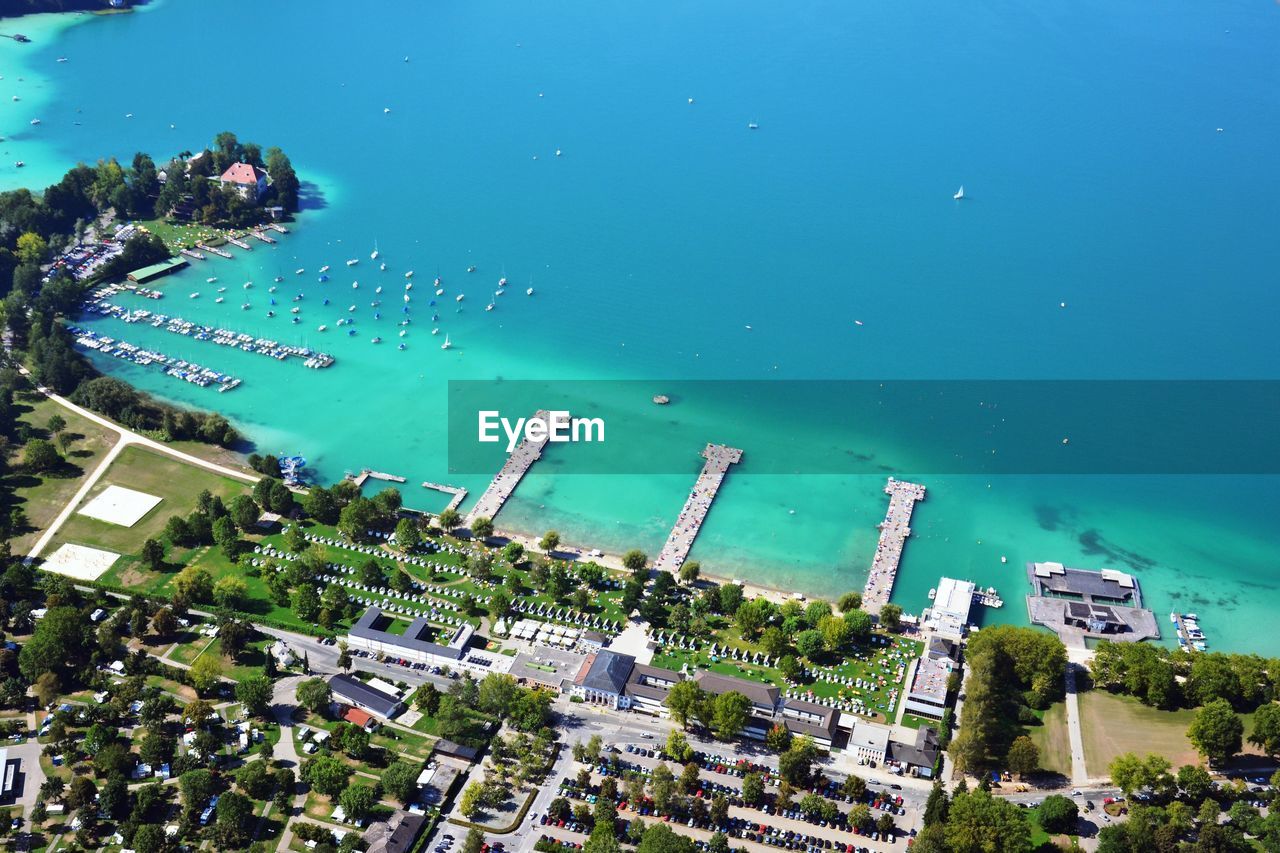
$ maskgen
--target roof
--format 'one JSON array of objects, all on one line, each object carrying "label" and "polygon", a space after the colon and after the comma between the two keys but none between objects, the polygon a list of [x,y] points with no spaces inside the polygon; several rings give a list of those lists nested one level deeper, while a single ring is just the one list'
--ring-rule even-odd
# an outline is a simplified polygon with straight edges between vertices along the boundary
[{"label": "roof", "polygon": [[704,670],[697,674],[694,680],[703,690],[714,695],[718,695],[730,692],[738,692],[745,696],[756,706],[765,707],[771,712],[776,708],[780,693],[778,688],[730,676],[722,675]]},{"label": "roof", "polygon": [[971,608],[975,584],[969,581],[963,581],[944,577],[940,579],[931,609],[936,612],[955,615],[961,621],[967,623]]},{"label": "roof", "polygon": [[635,657],[606,650],[602,650],[587,657],[574,683],[586,689],[622,695],[625,690],[635,662]]},{"label": "roof", "polygon": [[885,726],[863,722],[859,722],[854,727],[848,742],[849,747],[855,749],[859,748],[879,752],[885,752],[888,748],[890,729]]},{"label": "roof", "polygon": [[916,730],[916,737],[914,743],[907,744],[896,742],[891,743],[890,759],[921,767],[933,767],[941,751],[938,741],[936,729],[927,726],[923,726]]},{"label": "roof", "polygon": [[1067,567],[1059,569],[1060,564],[1034,563],[1033,567],[1035,579],[1040,587],[1041,594],[1050,593],[1085,596],[1122,601],[1136,598],[1138,590],[1135,579],[1131,576],[1114,570],[1106,569],[1097,572]]},{"label": "roof", "polygon": [[348,722],[362,727],[367,726],[373,719],[370,714],[358,708],[350,707],[343,713],[343,719]]},{"label": "roof", "polygon": [[221,182],[231,183],[239,185],[256,185],[267,173],[261,168],[245,163],[233,163],[221,176]]},{"label": "roof", "polygon": [[368,835],[376,836],[369,842],[368,853],[404,853],[412,848],[426,820],[425,815],[408,812],[401,812],[397,823],[395,816],[386,823],[382,833],[375,833],[372,829]]},{"label": "roof", "polygon": [[633,668],[626,685],[626,695],[664,701],[669,693],[670,687],[651,683],[653,681],[677,683],[682,680],[682,676],[674,671],[637,663]]},{"label": "roof", "polygon": [[461,745],[446,739],[438,739],[433,746],[433,752],[437,752],[461,758],[470,761],[474,761],[479,754],[478,750],[472,747]]},{"label": "roof", "polygon": [[385,645],[398,647],[420,653],[458,660],[462,659],[466,646],[474,632],[474,627],[468,623],[454,632],[449,646],[420,639],[423,634],[434,630],[425,618],[419,617],[414,619],[403,635],[392,634],[374,627],[383,616],[383,611],[375,606],[370,606],[348,632],[349,636],[378,642]]},{"label": "roof", "polygon": [[146,266],[128,273],[127,277],[130,281],[143,282],[165,275],[176,270],[187,266],[188,262],[184,258],[176,257],[167,260]]},{"label": "roof", "polygon": [[936,636],[932,636],[928,642],[927,651],[927,655],[932,658],[946,658],[956,662],[957,659],[957,647],[955,643],[950,640]]},{"label": "roof", "polygon": [[828,727],[833,726],[838,716],[837,709],[804,700],[796,699],[785,699],[783,709],[784,715],[788,710],[808,715],[817,715],[823,722],[824,726]]},{"label": "roof", "polygon": [[379,716],[388,717],[395,713],[401,704],[398,698],[382,692],[349,675],[339,674],[331,677],[329,683],[334,695],[366,708]]}]

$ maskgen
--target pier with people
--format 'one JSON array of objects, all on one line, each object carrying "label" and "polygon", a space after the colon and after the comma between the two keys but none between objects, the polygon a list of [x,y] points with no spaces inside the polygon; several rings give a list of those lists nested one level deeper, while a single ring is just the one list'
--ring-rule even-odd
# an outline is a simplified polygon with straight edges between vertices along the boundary
[{"label": "pier with people", "polygon": [[[540,438],[530,438],[527,431],[525,437],[509,456],[466,518],[468,524],[481,517],[493,519],[514,491],[525,474],[540,457],[549,439],[549,429],[543,429]],[[530,420],[541,421],[549,426],[550,412],[546,410],[538,410]]]},{"label": "pier with people", "polygon": [[700,454],[707,460],[698,476],[697,480],[654,564],[654,569],[658,571],[678,572],[688,556],[694,542],[731,465],[738,463],[742,457],[742,450],[718,444],[708,444]]},{"label": "pier with people", "polygon": [[905,542],[911,533],[910,523],[915,504],[924,499],[926,489],[923,485],[900,481],[890,476],[884,490],[891,498],[884,521],[879,524],[880,535],[863,593],[862,609],[875,616],[889,602],[900,563]]}]

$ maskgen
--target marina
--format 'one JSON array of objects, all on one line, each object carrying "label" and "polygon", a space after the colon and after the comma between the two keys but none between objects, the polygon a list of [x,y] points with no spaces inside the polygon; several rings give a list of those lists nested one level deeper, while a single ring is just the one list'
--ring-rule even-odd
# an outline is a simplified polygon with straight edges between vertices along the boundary
[{"label": "marina", "polygon": [[[509,456],[466,518],[468,524],[481,517],[493,519],[514,491],[523,477],[531,467],[541,456],[543,450],[548,441],[549,430],[543,430],[543,438],[531,439],[526,436]],[[530,420],[539,420],[546,424],[551,414],[546,410],[538,410]]]},{"label": "marina", "polygon": [[1197,614],[1193,613],[1180,614],[1175,611],[1170,613],[1170,620],[1174,624],[1179,646],[1184,649],[1199,651],[1207,651],[1208,642],[1206,637],[1199,625]]},{"label": "marina", "polygon": [[654,570],[659,571],[677,572],[686,560],[694,542],[731,465],[738,463],[742,457],[742,450],[718,444],[708,444],[701,453],[706,460],[669,536],[654,563]]},{"label": "marina", "polygon": [[227,242],[240,248],[245,250],[252,251],[252,245],[236,237],[227,234],[226,238]]},{"label": "marina", "polygon": [[197,243],[197,248],[205,252],[216,255],[225,259],[232,259],[234,256],[229,252],[223,249],[217,247],[213,247],[203,243]]},{"label": "marina", "polygon": [[220,392],[232,390],[242,384],[242,380],[214,369],[171,357],[161,352],[142,348],[123,340],[100,335],[90,330],[69,325],[68,329],[77,345],[101,354],[129,361],[144,367],[155,367],[167,375],[201,387],[218,386]]},{"label": "marina", "polygon": [[891,597],[905,542],[911,533],[910,523],[915,504],[924,499],[926,489],[923,485],[899,481],[890,476],[884,490],[890,497],[889,507],[883,522],[878,525],[881,532],[863,594],[862,608],[871,614],[878,614]]}]

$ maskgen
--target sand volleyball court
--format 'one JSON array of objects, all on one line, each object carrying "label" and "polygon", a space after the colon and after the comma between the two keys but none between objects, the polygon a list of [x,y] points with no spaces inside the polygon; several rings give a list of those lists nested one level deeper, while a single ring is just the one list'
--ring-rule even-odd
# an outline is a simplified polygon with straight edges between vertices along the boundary
[{"label": "sand volleyball court", "polygon": [[120,555],[112,552],[69,543],[63,545],[47,558],[41,568],[46,571],[63,575],[79,580],[95,580],[110,568]]},{"label": "sand volleyball court", "polygon": [[160,497],[115,485],[110,485],[87,504],[79,510],[80,514],[106,522],[130,528],[162,501]]}]

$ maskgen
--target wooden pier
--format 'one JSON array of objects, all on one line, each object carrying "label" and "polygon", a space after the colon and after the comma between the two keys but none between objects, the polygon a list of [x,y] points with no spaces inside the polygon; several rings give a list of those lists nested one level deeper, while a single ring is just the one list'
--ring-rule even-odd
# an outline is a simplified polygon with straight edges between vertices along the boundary
[{"label": "wooden pier", "polygon": [[468,492],[466,488],[446,485],[428,481],[426,481],[421,484],[423,488],[440,492],[451,495],[451,499],[446,508],[456,510],[465,498]]},{"label": "wooden pier", "polygon": [[[535,441],[525,438],[509,456],[495,477],[467,516],[468,524],[481,517],[493,519],[514,491],[531,466],[539,459],[550,436]],[[550,412],[546,410],[538,410],[532,418],[549,424]]]},{"label": "wooden pier", "polygon": [[261,231],[251,231],[251,236],[264,243],[271,244],[275,244],[277,240]]},{"label": "wooden pier", "polygon": [[654,570],[676,573],[683,565],[731,465],[740,462],[743,450],[724,445],[708,444],[701,454],[707,461],[700,472],[692,490],[677,519],[668,538],[654,563]]},{"label": "wooden pier", "polygon": [[925,486],[901,481],[890,477],[884,490],[890,497],[889,507],[884,520],[879,526],[881,532],[863,595],[862,610],[877,616],[882,607],[889,602],[907,537],[911,534],[910,522],[915,503],[924,499]]},{"label": "wooden pier", "polygon": [[248,243],[235,237],[227,236],[226,239],[229,243],[245,250],[252,251],[252,246]]},{"label": "wooden pier", "polygon": [[230,259],[234,256],[229,252],[218,247],[214,247],[201,243],[197,243],[197,248],[204,251],[221,257],[226,259]]},{"label": "wooden pier", "polygon": [[357,475],[350,477],[357,487],[363,487],[366,481],[372,479],[395,483],[404,483],[408,480],[404,477],[390,474],[369,469],[362,469]]},{"label": "wooden pier", "polygon": [[206,260],[206,256],[202,252],[187,248],[180,249],[180,254],[195,260]]},{"label": "wooden pier", "polygon": [[279,233],[284,234],[289,233],[288,229],[284,226],[276,223],[268,223],[266,227],[271,229]]}]

